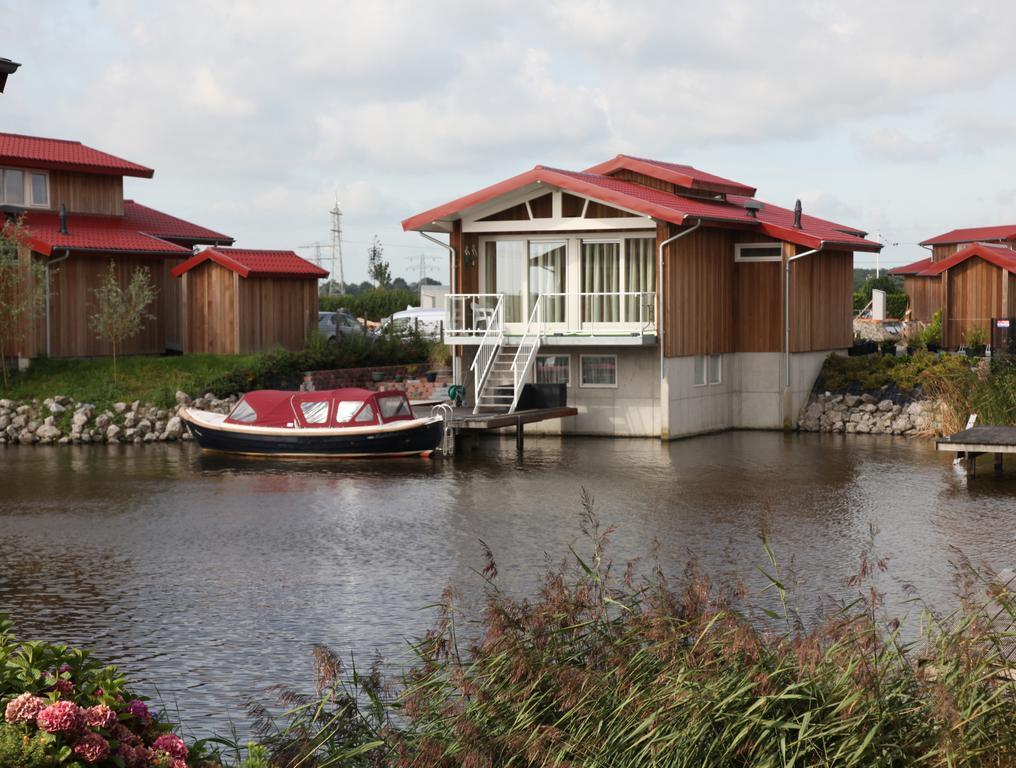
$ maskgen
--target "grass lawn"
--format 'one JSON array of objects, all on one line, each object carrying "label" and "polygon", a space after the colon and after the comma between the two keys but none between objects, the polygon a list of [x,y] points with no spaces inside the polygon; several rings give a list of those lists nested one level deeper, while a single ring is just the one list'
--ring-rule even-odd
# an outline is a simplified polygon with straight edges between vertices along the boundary
[{"label": "grass lawn", "polygon": [[175,403],[175,394],[179,389],[194,397],[204,393],[207,382],[239,366],[252,363],[256,356],[218,355],[184,355],[180,356],[141,356],[121,358],[117,361],[118,383],[113,387],[112,358],[78,359],[42,359],[34,361],[28,370],[14,375],[9,387],[0,386],[0,398],[19,400],[40,399],[61,395],[69,397],[76,401],[93,403],[100,411],[119,401],[128,402],[139,400],[166,407]]}]

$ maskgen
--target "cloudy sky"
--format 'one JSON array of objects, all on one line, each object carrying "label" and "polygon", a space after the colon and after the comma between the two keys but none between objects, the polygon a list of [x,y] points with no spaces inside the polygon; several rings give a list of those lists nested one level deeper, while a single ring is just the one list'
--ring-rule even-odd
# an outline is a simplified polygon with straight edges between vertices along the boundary
[{"label": "cloudy sky", "polygon": [[[0,0],[4,26],[0,54],[23,63],[0,99],[0,130],[75,139],[156,168],[154,180],[128,179],[128,196],[231,234],[244,246],[294,248],[329,239],[329,211],[337,194],[344,212],[346,279],[366,278],[366,242],[377,233],[397,275],[413,277],[418,254],[441,254],[399,226],[400,219],[538,164],[581,169],[622,152],[685,163],[759,187],[759,198],[789,207],[800,196],[807,212],[882,235],[884,264],[901,264],[923,256],[915,242],[953,227],[1016,222],[1016,60],[1012,45],[1016,3],[882,0],[837,2],[525,0],[211,2]],[[444,278],[444,260],[433,260],[431,275]],[[873,265],[873,256],[857,256],[858,265]]]}]

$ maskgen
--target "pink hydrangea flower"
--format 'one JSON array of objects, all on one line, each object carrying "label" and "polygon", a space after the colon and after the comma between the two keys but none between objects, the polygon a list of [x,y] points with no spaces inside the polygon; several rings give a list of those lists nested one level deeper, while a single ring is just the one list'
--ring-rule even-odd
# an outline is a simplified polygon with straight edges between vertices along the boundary
[{"label": "pink hydrangea flower", "polygon": [[123,761],[126,768],[145,768],[150,764],[148,750],[144,745],[121,742],[116,753]]},{"label": "pink hydrangea flower", "polygon": [[5,719],[7,723],[26,722],[33,721],[46,706],[44,700],[28,692],[21,694],[7,704],[5,711]]},{"label": "pink hydrangea flower", "polygon": [[163,734],[156,739],[152,744],[152,748],[157,751],[161,751],[178,760],[186,759],[188,752],[188,748],[182,739],[178,736],[174,734]]},{"label": "pink hydrangea flower", "polygon": [[62,700],[43,708],[36,718],[38,726],[49,733],[73,733],[83,730],[85,723],[83,710],[73,702]]},{"label": "pink hydrangea flower", "polygon": [[80,757],[87,763],[96,763],[106,759],[110,753],[110,747],[107,741],[97,733],[89,732],[84,735],[74,744],[73,749],[74,753]]},{"label": "pink hydrangea flower", "polygon": [[84,715],[86,724],[90,727],[107,729],[112,727],[117,721],[117,716],[114,710],[104,704],[100,704],[85,709]]},{"label": "pink hydrangea flower", "polygon": [[146,723],[150,722],[152,718],[149,710],[145,702],[136,699],[128,702],[123,711],[129,714],[135,718]]},{"label": "pink hydrangea flower", "polygon": [[74,685],[72,681],[67,679],[58,679],[55,684],[54,687],[61,695],[68,696],[74,691]]}]

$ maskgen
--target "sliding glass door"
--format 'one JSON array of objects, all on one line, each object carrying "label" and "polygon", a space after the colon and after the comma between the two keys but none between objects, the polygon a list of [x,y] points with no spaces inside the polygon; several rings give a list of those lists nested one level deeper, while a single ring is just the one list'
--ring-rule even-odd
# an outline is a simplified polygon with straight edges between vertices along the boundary
[{"label": "sliding glass door", "polygon": [[522,301],[523,297],[523,283],[525,264],[525,242],[520,240],[500,240],[486,242],[484,268],[484,293],[504,293],[504,322],[517,323],[526,321],[529,317],[524,312]]},{"label": "sliding glass door", "polygon": [[567,241],[561,241],[529,241],[528,293],[529,297],[528,311],[531,312],[539,296],[543,295],[543,321],[553,323],[564,323],[566,318],[566,287]]},{"label": "sliding glass door", "polygon": [[626,322],[646,324],[655,319],[656,259],[655,238],[646,238],[630,238],[626,240],[626,290],[629,294],[626,300]]},{"label": "sliding glass door", "polygon": [[583,323],[607,323],[620,321],[621,261],[621,245],[619,241],[583,241],[581,253],[581,319]]}]

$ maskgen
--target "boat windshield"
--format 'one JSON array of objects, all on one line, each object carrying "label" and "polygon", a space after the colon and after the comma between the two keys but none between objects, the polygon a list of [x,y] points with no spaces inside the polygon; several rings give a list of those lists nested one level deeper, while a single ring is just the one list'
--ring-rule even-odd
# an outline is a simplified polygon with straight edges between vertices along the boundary
[{"label": "boat windshield", "polygon": [[405,419],[414,417],[410,406],[404,395],[400,393],[395,395],[379,396],[377,400],[382,417],[385,421],[389,421]]},{"label": "boat windshield", "polygon": [[251,423],[257,421],[257,414],[253,407],[247,402],[246,398],[241,398],[229,415],[227,419],[241,423]]}]

